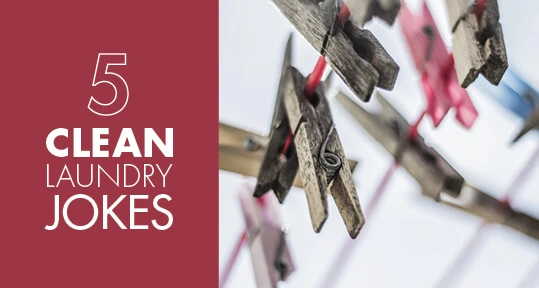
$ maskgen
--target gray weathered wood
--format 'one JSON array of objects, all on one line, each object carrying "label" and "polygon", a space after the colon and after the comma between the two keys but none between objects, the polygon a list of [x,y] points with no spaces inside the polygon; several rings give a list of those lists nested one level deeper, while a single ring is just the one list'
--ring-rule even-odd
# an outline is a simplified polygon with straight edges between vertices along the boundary
[{"label": "gray weathered wood", "polygon": [[[294,132],[294,142],[296,146],[300,168],[300,173],[304,187],[314,230],[318,232],[327,218],[327,191],[332,195],[350,236],[355,239],[364,223],[364,219],[352,176],[350,167],[344,153],[343,149],[336,131],[332,132],[328,139],[326,151],[321,150],[323,144],[333,126],[333,122],[328,102],[324,95],[322,87],[318,88],[310,103],[303,95],[303,88],[306,80],[296,69],[290,68],[289,72],[290,82],[284,100],[287,113],[291,128]],[[340,159],[341,165],[334,177],[328,182],[327,172],[320,162],[320,154],[327,151],[332,153]]]},{"label": "gray weathered wood", "polygon": [[381,44],[373,34],[368,30],[362,29],[358,29],[350,22],[344,27],[344,31],[351,40],[355,51],[364,59],[368,61],[376,70],[379,74],[377,86],[383,89],[390,90],[394,88],[399,71],[399,67],[385,50]]},{"label": "gray weathered wood", "polygon": [[[475,32],[478,29],[477,22],[474,15],[470,14],[465,17],[471,19],[468,21],[463,21],[458,25],[453,33],[453,51],[457,76],[459,80],[459,84],[463,87],[468,87],[477,78],[486,62],[486,61],[482,54],[481,47],[475,38]],[[449,0],[450,3],[453,0]]]},{"label": "gray weathered wood", "polygon": [[498,23],[495,30],[494,35],[486,40],[484,47],[484,55],[486,62],[482,73],[492,84],[498,85],[502,78],[508,66],[508,61],[506,52],[504,39],[502,29],[502,25]]},{"label": "gray weathered wood", "polygon": [[441,202],[458,209],[482,218],[489,222],[501,224],[527,235],[535,239],[539,240],[539,220],[527,214],[515,210],[505,202],[497,199],[484,192],[481,191],[474,187],[465,184],[458,198],[452,197],[443,197]]},{"label": "gray weathered wood", "polygon": [[[397,65],[378,41],[373,41],[374,37],[366,32],[357,32],[361,29],[349,21],[344,30],[336,29],[335,33],[329,37],[324,51],[328,62],[331,67],[362,101],[369,101],[375,86],[387,89],[392,89],[399,69]],[[276,6],[303,36],[317,51],[322,52],[325,37],[331,29],[335,20],[334,11],[323,11],[316,0],[273,0]],[[350,31],[354,32],[355,37],[350,37]],[[371,64],[372,59],[377,60]],[[359,52],[356,48],[361,48]]]},{"label": "gray weathered wood", "polygon": [[487,80],[496,86],[500,81],[508,66],[508,62],[506,52],[502,28],[499,19],[498,5],[496,0],[490,0],[480,19],[477,19],[476,15],[468,9],[468,0],[446,0],[449,14],[450,23],[453,28],[453,49],[455,62],[455,66],[460,85],[465,88],[476,79],[480,73],[484,75]]},{"label": "gray weathered wood", "polygon": [[374,115],[366,111],[351,99],[342,93],[338,93],[337,98],[338,102],[349,111],[352,115],[376,141],[380,143],[393,157],[395,157],[411,176],[420,184],[423,194],[434,199],[439,199],[441,191],[446,191],[456,196],[460,191],[463,181],[462,177],[432,148],[425,145],[422,138],[419,135],[414,142],[406,144],[403,149],[399,149],[399,145],[407,142],[401,137],[405,136],[409,126],[401,115],[386,101],[380,95],[378,98],[383,109],[380,115]]},{"label": "gray weathered wood", "polygon": [[273,117],[270,129],[270,139],[257,178],[257,183],[254,190],[254,196],[259,197],[271,190],[273,191],[281,203],[283,202],[290,189],[297,174],[299,166],[297,158],[296,149],[293,143],[289,147],[287,155],[282,155],[282,148],[289,134],[289,124],[284,107],[283,100],[286,83],[286,72],[291,64],[292,58],[292,33],[287,41],[281,69],[281,75],[275,104]]},{"label": "gray weathered wood", "polygon": [[[269,140],[267,137],[251,132],[223,123],[219,123],[219,169],[251,177],[257,177],[266,151]],[[246,139],[251,139],[255,142],[260,145],[257,149],[246,149],[245,145]],[[293,184],[295,187],[304,188],[299,175],[296,175]],[[357,161],[348,159],[348,164],[352,172],[357,166]]]},{"label": "gray weathered wood", "polygon": [[346,157],[339,138],[337,131],[334,131],[328,143],[327,149],[340,157],[342,161],[342,166],[334,179],[330,187],[330,195],[332,196],[351,238],[356,238],[365,222],[355,185],[352,175],[353,167],[350,166],[350,162]]},{"label": "gray weathered wood", "polygon": [[328,186],[326,172],[320,165],[317,165],[321,146],[323,142],[323,135],[316,121],[317,117],[316,113],[313,107],[303,94],[303,89],[305,80],[301,74],[291,67],[286,74],[288,79],[284,99],[287,115],[290,123],[290,127],[294,133],[294,142],[296,146],[300,169],[299,170],[308,204],[312,224],[315,232],[320,231],[328,216],[326,191]]}]

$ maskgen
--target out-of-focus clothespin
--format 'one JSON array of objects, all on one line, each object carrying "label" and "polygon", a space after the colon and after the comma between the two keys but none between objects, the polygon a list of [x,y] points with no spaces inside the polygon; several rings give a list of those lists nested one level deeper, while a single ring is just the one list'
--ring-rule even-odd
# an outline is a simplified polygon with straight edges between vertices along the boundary
[{"label": "out-of-focus clothespin", "polygon": [[219,169],[253,177],[257,176],[267,145],[268,140],[266,137],[228,125],[229,124],[219,123]]},{"label": "out-of-focus clothespin", "polygon": [[487,81],[478,81],[480,90],[492,98],[502,106],[512,112],[519,117],[523,119],[529,116],[539,102],[539,92],[528,83],[517,73],[511,69],[508,69],[498,86],[489,85]]},{"label": "out-of-focus clothespin", "polygon": [[401,0],[346,0],[345,2],[350,10],[351,16],[353,20],[359,27],[363,27],[365,23],[371,20],[375,16],[381,19],[391,26],[394,22],[399,12],[401,5]]},{"label": "out-of-focus clothespin", "polygon": [[362,101],[369,101],[375,86],[389,90],[393,89],[399,69],[399,67],[370,31],[361,29],[351,21],[342,22],[339,17],[339,0],[326,0],[322,2],[315,0],[272,0],[276,6],[293,25],[317,51],[324,55],[333,69]]},{"label": "out-of-focus clothespin", "polygon": [[277,200],[274,195],[270,194],[262,198],[257,199],[252,197],[253,188],[248,184],[244,183],[239,191],[239,195],[242,213],[245,221],[247,238],[252,260],[257,287],[262,288],[276,288],[279,281],[284,281],[295,269],[289,249],[287,244],[286,237],[278,211],[279,207]]},{"label": "out-of-focus clothespin", "polygon": [[[236,173],[246,176],[257,177],[266,151],[269,140],[267,137],[248,131],[223,123],[219,123],[219,169]],[[303,188],[300,177],[297,175],[294,180],[293,185],[300,188]],[[357,161],[348,159],[349,166],[353,173],[357,165]]]},{"label": "out-of-focus clothespin", "polygon": [[[355,239],[364,223],[364,220],[351,172],[336,130],[325,93],[323,84],[319,86],[309,101],[304,94],[306,79],[295,68],[286,65],[291,62],[290,43],[290,38],[283,63],[283,71],[279,86],[270,138],[264,159],[259,173],[254,195],[258,198],[272,189],[281,203],[289,191],[292,181],[299,170],[308,204],[312,224],[315,232],[320,231],[328,216],[327,205],[327,192],[332,195],[351,237]],[[291,132],[294,137],[288,137]]]},{"label": "out-of-focus clothespin", "polygon": [[539,220],[533,217],[515,210],[505,201],[498,200],[491,196],[467,184],[461,175],[438,153],[433,149],[427,146],[419,135],[411,139],[403,139],[410,127],[402,116],[378,93],[377,96],[382,108],[379,114],[371,114],[343,93],[338,93],[337,98],[338,102],[364,127],[366,131],[390,153],[420,185],[422,189],[422,194],[435,200],[483,218],[488,221],[505,225],[539,240]]},{"label": "out-of-focus clothespin", "polygon": [[539,112],[536,110],[539,109],[539,91],[534,88],[529,84],[519,75],[510,69],[508,69],[498,86],[493,86],[484,83],[487,81],[479,81],[480,89],[495,100],[501,105],[512,112],[519,117],[526,120],[523,127],[513,141],[513,143],[517,141],[528,132],[533,129],[539,127]]},{"label": "out-of-focus clothespin", "polygon": [[514,210],[507,201],[499,200],[480,190],[465,183],[459,196],[455,197],[450,195],[442,195],[440,202],[482,218],[489,222],[500,224],[504,225],[529,236],[539,241],[539,220],[527,214]]},{"label": "out-of-focus clothespin", "polygon": [[427,102],[427,114],[431,116],[435,127],[439,125],[451,107],[454,107],[456,111],[456,118],[465,128],[470,128],[476,120],[478,113],[473,104],[466,91],[459,86],[457,76],[454,65],[453,55],[449,54],[426,3],[423,0],[422,11],[417,15],[413,15],[406,5],[404,0],[399,15],[399,20],[415,65],[421,76],[421,83]]},{"label": "out-of-focus clothespin", "polygon": [[378,93],[377,98],[382,108],[379,114],[371,114],[343,93],[338,93],[337,98],[338,102],[361,124],[368,133],[388,151],[403,168],[420,184],[423,194],[437,200],[439,199],[442,191],[454,196],[459,194],[464,181],[461,175],[438,153],[432,148],[426,145],[422,137],[418,135],[411,139],[407,139],[408,131],[411,128],[404,118]]},{"label": "out-of-focus clothespin", "polygon": [[446,0],[453,34],[453,52],[455,56],[455,64],[460,85],[465,88],[477,78],[480,73],[484,75],[492,84],[497,85],[502,78],[508,66],[508,62],[502,28],[499,22],[499,13],[497,0]]}]

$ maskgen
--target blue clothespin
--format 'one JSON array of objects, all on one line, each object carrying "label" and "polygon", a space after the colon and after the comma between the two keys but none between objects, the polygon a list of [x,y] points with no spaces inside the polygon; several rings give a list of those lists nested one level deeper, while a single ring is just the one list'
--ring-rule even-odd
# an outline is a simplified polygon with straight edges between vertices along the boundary
[{"label": "blue clothespin", "polygon": [[523,80],[519,74],[509,68],[498,86],[493,86],[486,81],[479,81],[479,87],[483,92],[491,97],[499,104],[512,112],[520,118],[525,119],[525,125],[513,141],[514,142],[518,141],[522,136],[532,129],[536,128],[535,122],[537,122],[534,115],[538,113],[535,112],[539,107],[539,91]]}]

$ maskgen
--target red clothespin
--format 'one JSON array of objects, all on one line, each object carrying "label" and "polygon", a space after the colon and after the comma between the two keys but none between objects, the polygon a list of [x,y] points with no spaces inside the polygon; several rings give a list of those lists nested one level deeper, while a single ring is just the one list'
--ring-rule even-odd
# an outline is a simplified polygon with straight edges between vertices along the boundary
[{"label": "red clothespin", "polygon": [[467,93],[459,84],[454,66],[454,62],[453,55],[449,53],[438,30],[426,3],[423,0],[422,10],[419,15],[413,15],[403,0],[399,20],[405,37],[417,69],[421,74],[421,82],[427,101],[427,114],[431,116],[435,127],[439,125],[451,107],[456,108],[456,119],[464,126],[469,129],[476,120],[478,113]]}]

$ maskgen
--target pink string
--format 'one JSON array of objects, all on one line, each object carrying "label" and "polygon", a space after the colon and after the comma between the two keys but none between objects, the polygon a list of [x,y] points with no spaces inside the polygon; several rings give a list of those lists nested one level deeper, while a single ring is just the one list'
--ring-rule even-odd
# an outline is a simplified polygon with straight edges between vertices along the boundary
[{"label": "pink string", "polygon": [[[341,248],[336,258],[332,264],[326,275],[322,281],[319,287],[323,288],[330,287],[334,286],[335,281],[345,265],[348,262],[353,250],[358,245],[355,245],[359,242],[360,236],[355,240],[347,238]],[[393,162],[385,174],[368,204],[365,211],[365,217],[370,218],[378,205],[388,183],[389,183],[394,171],[395,171],[398,166],[397,162]]]},{"label": "pink string", "polygon": [[539,262],[536,262],[531,268],[528,272],[523,279],[516,287],[521,288],[530,288],[537,287],[539,278],[537,277],[539,274]]},{"label": "pink string", "polygon": [[[469,242],[459,254],[455,260],[446,271],[436,287],[450,287],[457,283],[462,272],[473,258],[475,254],[473,253],[478,250],[479,245],[489,223],[490,222],[484,221],[476,230],[476,231]],[[533,169],[532,169],[536,163],[539,156],[539,146],[538,146],[528,161],[523,167],[515,179],[508,188],[504,194],[503,198],[500,200],[509,204],[511,200],[516,197],[517,193],[521,191],[521,186],[529,176]]]},{"label": "pink string", "polygon": [[224,287],[227,281],[236,261],[240,251],[247,237],[246,232],[245,230],[241,235],[228,260],[224,270],[220,277],[220,281],[219,286],[220,288]]},{"label": "pink string", "polygon": [[[344,243],[335,260],[330,267],[326,275],[322,281],[319,287],[323,288],[328,287],[332,287],[335,281],[352,254],[354,248],[359,241],[359,237],[355,240],[347,238]],[[382,196],[396,169],[399,165],[398,162],[394,161],[385,173],[376,190],[369,202],[365,210],[365,217],[370,218],[378,205]],[[418,136],[418,128],[428,110],[424,110],[413,125],[411,125],[407,133],[407,140],[410,141]]]}]

